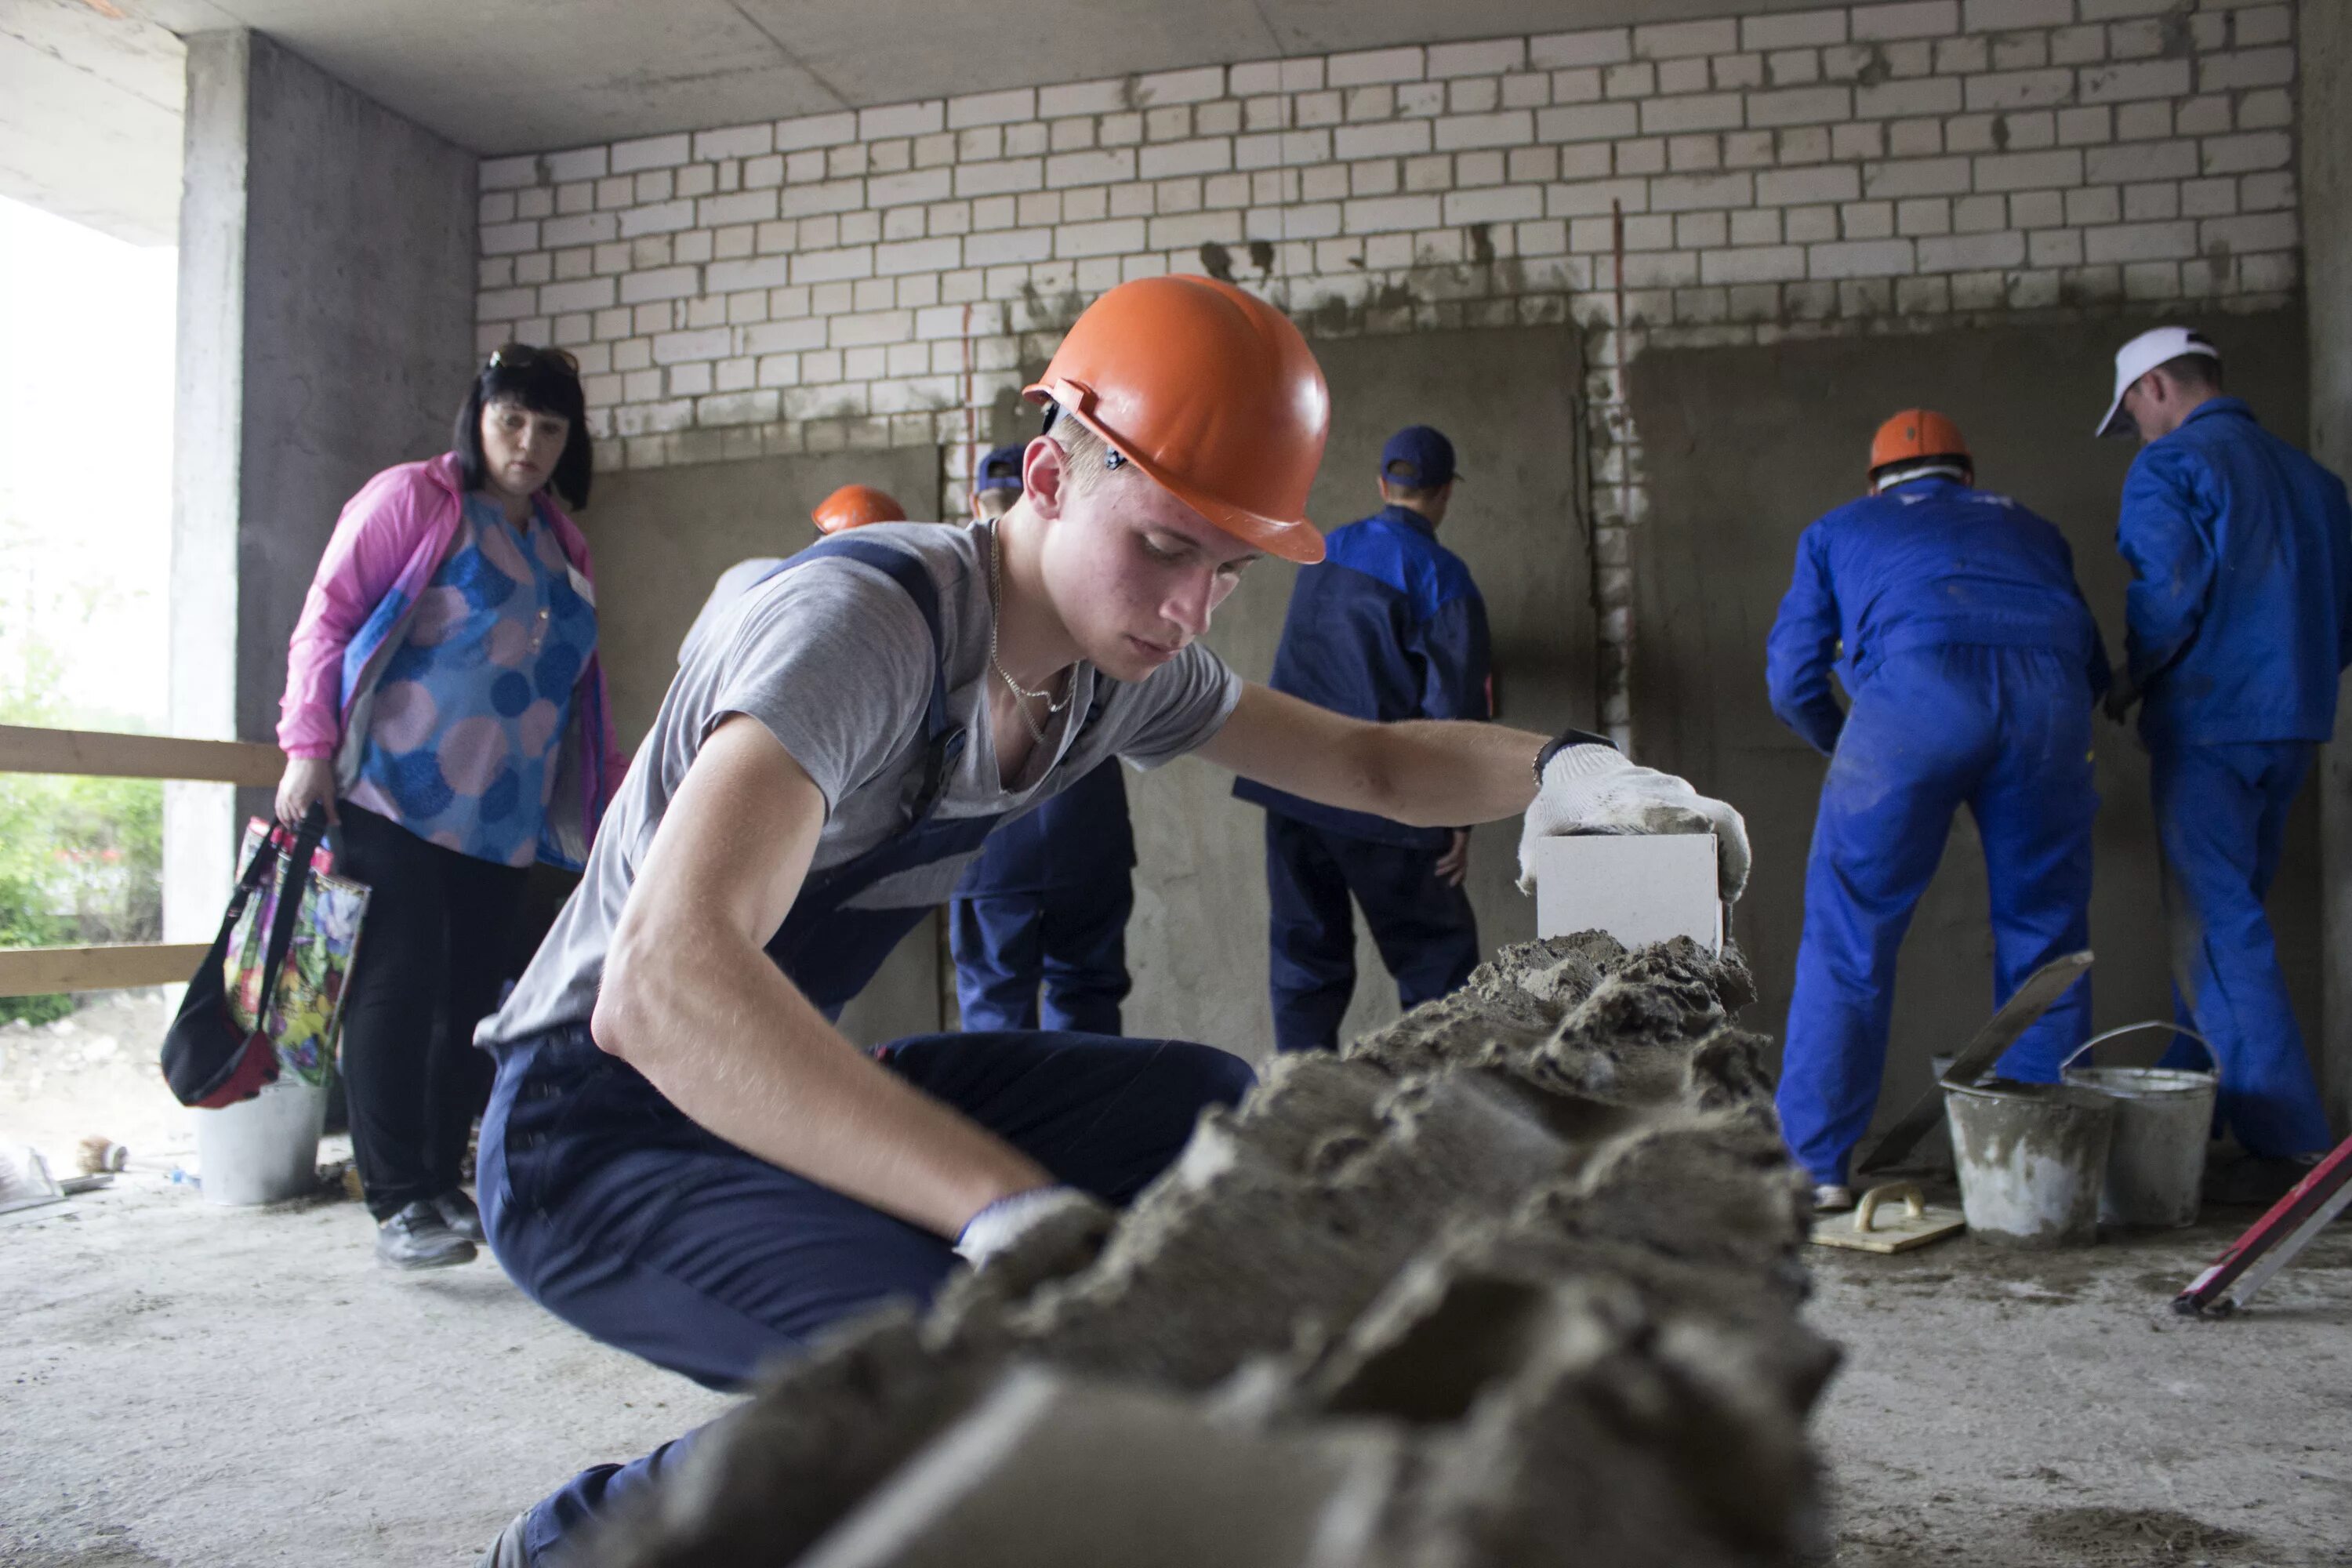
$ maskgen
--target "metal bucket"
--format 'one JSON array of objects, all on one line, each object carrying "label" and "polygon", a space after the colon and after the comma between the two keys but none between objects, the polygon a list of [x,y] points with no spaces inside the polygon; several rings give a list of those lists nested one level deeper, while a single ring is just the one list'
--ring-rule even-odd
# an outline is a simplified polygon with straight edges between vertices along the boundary
[{"label": "metal bucket", "polygon": [[1944,1086],[1961,1191],[1963,1212],[1972,1235],[1997,1245],[2037,1249],[2087,1245],[2095,1241],[2104,1177],[2115,1123],[2115,1101],[2098,1091],[2060,1084],[2027,1084],[1997,1080],[1980,1087]]},{"label": "metal bucket", "polygon": [[225,1108],[195,1110],[197,1154],[203,1197],[207,1204],[236,1206],[272,1204],[308,1195],[318,1188],[317,1156],[327,1103],[327,1089],[282,1078],[250,1099]]},{"label": "metal bucket", "polygon": [[[2101,1204],[2101,1218],[2107,1223],[2140,1226],[2178,1227],[2194,1224],[2199,1215],[2201,1186],[2218,1089],[2217,1073],[2147,1068],[2075,1068],[2068,1065],[2063,1074],[2065,1082],[2109,1095],[2116,1103],[2116,1114]],[[2148,1028],[2168,1028],[2204,1043],[2201,1037],[2175,1025],[2154,1021],[2109,1030],[2086,1042],[2076,1056],[2116,1036]]]}]

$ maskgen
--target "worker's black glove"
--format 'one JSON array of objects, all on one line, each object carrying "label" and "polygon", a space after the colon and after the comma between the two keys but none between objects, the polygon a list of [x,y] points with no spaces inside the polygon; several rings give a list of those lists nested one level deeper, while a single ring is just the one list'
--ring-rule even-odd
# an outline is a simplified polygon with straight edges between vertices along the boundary
[{"label": "worker's black glove", "polygon": [[2118,724],[2126,723],[2132,707],[2140,700],[2141,692],[2127,679],[2118,677],[2110,686],[2103,700],[2104,712],[2108,720]]}]

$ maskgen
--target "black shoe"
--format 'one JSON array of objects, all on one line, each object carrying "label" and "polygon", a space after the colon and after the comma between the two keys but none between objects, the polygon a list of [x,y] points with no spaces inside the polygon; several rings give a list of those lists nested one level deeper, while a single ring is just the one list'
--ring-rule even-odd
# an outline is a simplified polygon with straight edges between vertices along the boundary
[{"label": "black shoe", "polygon": [[420,1201],[412,1203],[379,1226],[375,1249],[379,1263],[395,1269],[411,1270],[462,1264],[473,1260],[477,1254],[475,1244],[452,1229],[433,1203]]},{"label": "black shoe", "polygon": [[449,1229],[470,1242],[481,1245],[485,1238],[479,1210],[472,1198],[461,1188],[455,1188],[434,1200],[432,1205]]},{"label": "black shoe", "polygon": [[2314,1170],[2317,1157],[2266,1157],[2246,1154],[2230,1163],[2209,1168],[2202,1182],[2203,1201],[2220,1205],[2272,1206]]}]

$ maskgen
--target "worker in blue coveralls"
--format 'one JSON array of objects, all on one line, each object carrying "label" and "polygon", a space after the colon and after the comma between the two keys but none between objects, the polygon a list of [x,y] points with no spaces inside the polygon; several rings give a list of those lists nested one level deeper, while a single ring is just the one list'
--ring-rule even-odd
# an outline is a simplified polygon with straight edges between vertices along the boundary
[{"label": "worker in blue coveralls", "polygon": [[[818,542],[735,600],[688,653],[597,836],[582,880],[506,1004],[476,1035],[499,1063],[478,1160],[484,1225],[499,1263],[530,1297],[590,1334],[715,1387],[744,1387],[760,1363],[886,1301],[924,1303],[958,1268],[1039,1277],[1084,1263],[1113,1215],[1179,1155],[1205,1108],[1237,1103],[1254,1079],[1241,1058],[1204,1045],[1046,1031],[919,1036],[862,1053],[827,1022],[947,892],[995,825],[1067,788],[1108,757],[1154,766],[1187,752],[1299,797],[1411,824],[1480,823],[1523,814],[1521,869],[1545,837],[1591,832],[1713,832],[1725,898],[1745,887],[1749,854],[1739,814],[1579,731],[1548,737],[1484,723],[1367,723],[1243,681],[1198,639],[1255,559],[1321,560],[1325,540],[1303,514],[1328,433],[1328,389],[1297,327],[1257,296],[1205,277],[1163,276],[1121,283],[1086,309],[1027,395],[1048,407],[1045,436],[1024,454],[1024,496],[1003,518],[967,529],[879,523]],[[691,1434],[627,1465],[596,1465],[512,1521],[480,1561],[495,1568],[572,1560],[583,1534],[698,1454]]]},{"label": "worker in blue coveralls", "polygon": [[[1378,482],[1382,510],[1330,533],[1326,558],[1297,576],[1269,683],[1273,689],[1355,718],[1384,722],[1414,719],[1485,720],[1490,717],[1488,629],[1484,602],[1465,563],[1436,541],[1457,479],[1454,446],[1439,430],[1420,425],[1399,430],[1383,447]],[[1418,826],[1316,803],[1245,778],[1234,785],[1235,797],[1264,805],[1269,904],[1270,989],[1278,1050],[1334,1049],[1357,983],[1351,894],[1407,1009],[1460,988],[1480,959],[1474,912],[1465,889],[1469,836],[1466,827]]]},{"label": "worker in blue coveralls", "polygon": [[[2291,444],[2263,430],[2244,401],[2223,395],[2221,354],[2204,335],[2173,325],[2137,335],[2116,353],[2115,399],[2098,434],[2136,433],[2144,444],[2126,479],[2116,538],[2133,575],[2126,593],[2127,669],[2107,709],[2119,722],[2138,701],[2162,857],[2169,958],[2180,1025],[2200,1036],[2219,1063],[2219,1111],[2245,1156],[2210,1172],[2206,1194],[2215,1202],[2271,1203],[2301,1177],[2332,1142],[2264,910],[2289,809],[2320,743],[2332,736],[2340,673],[2352,655],[2352,533],[2344,483]],[[2163,1065],[2202,1068],[2208,1054],[2195,1040],[2178,1037]]]},{"label": "worker in blue coveralls", "polygon": [[[1820,797],[1778,1104],[1787,1142],[1814,1182],[1818,1209],[1851,1208],[1850,1156],[1874,1115],[1886,1053],[1897,952],[1916,904],[1938,866],[1955,810],[1966,804],[1979,829],[1990,883],[1997,1006],[2043,963],[2087,946],[2096,795],[2091,757],[2093,710],[2111,678],[2105,654],[2058,530],[2009,498],[1974,489],[1974,463],[1958,427],[1932,410],[1908,409],[1884,423],[1872,444],[1868,495],[1821,517],[1801,535],[1793,579],[1768,641],[1768,686],[1774,713],[1831,760]],[[2049,1082],[2087,1034],[2091,997],[2084,976],[2002,1056],[1997,1069],[2011,1079]],[[1852,701],[1843,712],[1830,689],[1834,667]]]},{"label": "worker in blue coveralls", "polygon": [[[1109,758],[1065,792],[995,831],[957,887],[950,911],[950,932],[962,1026],[967,1031],[1045,1028],[1112,1036],[1121,1034],[1120,1005],[1132,986],[1125,958],[1125,931],[1133,905],[1134,840],[1120,763]],[[1002,517],[1021,496],[1024,442],[995,447],[982,458],[974,477],[974,510],[982,522]]]}]

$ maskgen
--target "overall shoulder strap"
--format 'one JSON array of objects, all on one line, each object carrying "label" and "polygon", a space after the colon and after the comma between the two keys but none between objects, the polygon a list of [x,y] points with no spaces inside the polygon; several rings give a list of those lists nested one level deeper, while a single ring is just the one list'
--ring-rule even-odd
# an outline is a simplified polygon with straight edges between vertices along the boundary
[{"label": "overall shoulder strap", "polygon": [[913,803],[913,822],[927,820],[941,795],[969,738],[964,729],[952,722],[947,704],[949,687],[938,588],[919,558],[912,552],[874,540],[838,536],[822,540],[782,562],[757,580],[760,584],[816,560],[844,556],[884,573],[910,598],[924,622],[932,647],[932,679],[926,717],[926,754],[919,792]]}]

